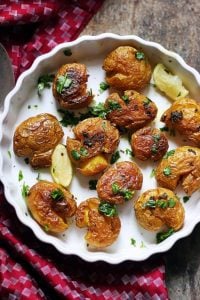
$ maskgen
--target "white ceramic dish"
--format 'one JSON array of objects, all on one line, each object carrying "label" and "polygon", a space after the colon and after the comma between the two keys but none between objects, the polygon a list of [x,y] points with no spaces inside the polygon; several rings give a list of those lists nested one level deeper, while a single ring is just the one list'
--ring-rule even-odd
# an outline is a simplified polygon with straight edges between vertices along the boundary
[{"label": "white ceramic dish", "polygon": [[[184,206],[186,213],[184,227],[160,244],[156,244],[155,234],[147,232],[137,225],[132,207],[132,202],[126,203],[118,209],[122,224],[121,232],[117,241],[107,249],[99,251],[88,251],[83,238],[86,230],[76,228],[74,224],[63,234],[57,235],[51,235],[45,232],[33,219],[30,215],[21,194],[21,189],[24,182],[30,186],[37,182],[36,178],[39,171],[42,179],[52,180],[48,170],[35,171],[25,164],[24,159],[15,156],[12,149],[12,139],[15,128],[22,121],[31,116],[44,112],[52,113],[61,119],[61,114],[57,112],[58,107],[56,105],[50,89],[45,89],[41,99],[37,94],[37,81],[40,75],[54,72],[64,63],[75,61],[85,63],[88,69],[89,75],[88,88],[92,88],[96,101],[103,101],[107,95],[107,91],[99,95],[99,84],[104,80],[105,74],[102,68],[103,60],[107,53],[121,45],[132,45],[145,52],[153,66],[160,62],[164,64],[173,72],[180,76],[184,84],[190,91],[190,96],[200,101],[200,76],[197,71],[187,65],[180,56],[165,49],[157,43],[146,41],[136,36],[122,36],[106,33],[98,36],[84,36],[72,42],[60,44],[50,52],[37,58],[30,69],[23,73],[19,78],[14,89],[9,94],[6,99],[4,111],[1,120],[0,130],[1,136],[0,175],[5,188],[5,194],[8,201],[15,208],[17,215],[21,222],[30,227],[38,238],[42,241],[54,245],[59,252],[66,254],[74,254],[90,262],[101,260],[111,263],[119,263],[125,260],[140,261],[145,259],[153,254],[166,251],[179,239],[190,234],[195,226],[200,220],[200,203],[199,199],[200,193],[196,192]],[[92,196],[96,196],[96,191],[88,190],[88,179],[76,173],[70,186],[70,190],[77,198],[78,203]],[[170,105],[170,101],[150,84],[144,93],[154,101],[160,109],[154,125],[159,128],[164,126],[159,121],[161,113]],[[155,179],[149,177],[156,164],[146,162],[142,163],[137,161],[142,170],[144,177],[142,192],[150,188],[156,187]],[[170,150],[183,143],[182,139],[169,136]],[[118,148],[130,148],[127,139],[122,139]],[[65,133],[64,144],[67,135],[73,136],[70,128],[64,128]],[[70,48],[73,56],[64,56],[63,51]],[[23,171],[24,179],[19,182],[18,177],[19,170]],[[129,156],[121,153],[121,160],[129,160]],[[136,248],[131,243],[131,238],[136,239]],[[184,195],[181,191],[177,191],[180,197]],[[10,150],[11,156],[7,154]]]}]

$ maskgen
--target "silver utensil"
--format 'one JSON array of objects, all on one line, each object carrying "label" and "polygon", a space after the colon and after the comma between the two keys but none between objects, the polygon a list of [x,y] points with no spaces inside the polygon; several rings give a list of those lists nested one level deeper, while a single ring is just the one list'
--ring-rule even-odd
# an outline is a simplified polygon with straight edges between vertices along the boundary
[{"label": "silver utensil", "polygon": [[6,96],[11,90],[14,87],[15,83],[14,75],[12,67],[11,62],[7,53],[5,49],[1,43],[0,44],[0,111],[4,110],[3,109],[4,101],[6,97]]}]

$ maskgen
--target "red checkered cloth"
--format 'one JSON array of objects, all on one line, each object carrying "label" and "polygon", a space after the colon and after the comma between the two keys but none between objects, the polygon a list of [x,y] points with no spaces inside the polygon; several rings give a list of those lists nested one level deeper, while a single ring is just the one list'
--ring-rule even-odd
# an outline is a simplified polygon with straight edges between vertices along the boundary
[{"label": "red checkered cloth", "polygon": [[[41,242],[35,237],[31,230],[19,222],[13,209],[4,198],[3,188],[0,184],[0,299],[23,300],[27,299],[34,300],[44,299],[103,300],[118,300],[133,299],[140,300],[144,299],[165,300],[169,298],[165,284],[165,267],[155,259],[150,259],[145,263],[126,262],[116,265],[111,265],[104,262],[88,263],[75,256],[62,255],[52,246]],[[0,0],[0,41],[6,48],[12,61],[16,79],[22,71],[29,67],[37,56],[50,50],[58,43],[75,39],[102,3],[102,0],[80,0],[64,1],[48,0],[44,1],[40,0],[25,1],[19,0]]]}]

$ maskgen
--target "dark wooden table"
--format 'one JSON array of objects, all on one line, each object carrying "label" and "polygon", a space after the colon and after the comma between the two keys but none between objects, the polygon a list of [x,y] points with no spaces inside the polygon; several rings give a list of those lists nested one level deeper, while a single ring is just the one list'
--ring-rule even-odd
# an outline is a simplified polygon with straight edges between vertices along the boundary
[{"label": "dark wooden table", "polygon": [[[95,35],[104,32],[108,32],[117,33],[122,35],[131,34],[137,35],[147,40],[158,42],[168,49],[176,52],[182,56],[188,64],[200,71],[200,0],[105,0],[102,7],[89,23],[81,35],[88,34]],[[200,300],[200,223],[190,236],[177,242],[170,251],[162,255],[166,263],[167,286],[171,300],[190,300]]]}]

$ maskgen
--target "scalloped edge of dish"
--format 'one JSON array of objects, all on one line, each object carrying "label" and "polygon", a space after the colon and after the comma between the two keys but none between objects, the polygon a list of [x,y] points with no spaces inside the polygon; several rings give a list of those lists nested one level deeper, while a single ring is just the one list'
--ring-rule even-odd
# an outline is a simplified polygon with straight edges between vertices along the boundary
[{"label": "scalloped edge of dish", "polygon": [[[36,226],[31,226],[20,209],[15,203],[10,194],[10,192],[6,185],[6,178],[4,178],[2,170],[3,162],[3,158],[0,154],[0,172],[1,180],[4,186],[4,191],[7,201],[13,206],[20,221],[31,229],[37,238],[43,242],[53,245],[60,253],[67,255],[75,255],[86,261],[91,262],[102,261],[113,264],[117,264],[126,261],[142,261],[155,254],[165,252],[171,248],[177,241],[191,234],[195,227],[200,221],[200,217],[193,219],[189,226],[177,232],[168,239],[158,245],[155,251],[149,249],[143,252],[143,256],[136,257],[132,257],[124,255],[119,255],[119,253],[115,255],[101,252],[96,252],[80,255],[80,253],[76,253],[67,248],[65,248],[55,244],[54,241],[49,241],[49,236],[42,232],[38,232]],[[90,41],[101,40],[107,38],[109,38],[122,41],[127,39],[138,42],[142,45],[146,45],[155,48],[168,57],[173,58],[186,70],[193,75],[198,85],[200,86],[200,75],[198,71],[188,65],[181,56],[174,52],[168,50],[158,43],[145,40],[135,35],[126,35],[122,36],[111,33],[105,33],[95,36],[85,35],[71,42],[67,42],[59,44],[53,49],[51,51],[36,58],[31,67],[20,75],[13,90],[6,96],[3,113],[0,118],[0,128],[2,128],[3,123],[9,111],[10,103],[11,99],[20,88],[23,83],[23,80],[28,76],[33,73],[38,66],[40,62],[50,58],[60,50],[67,47],[72,47],[86,40]],[[1,129],[0,136],[0,141],[2,140],[3,134]]]}]

